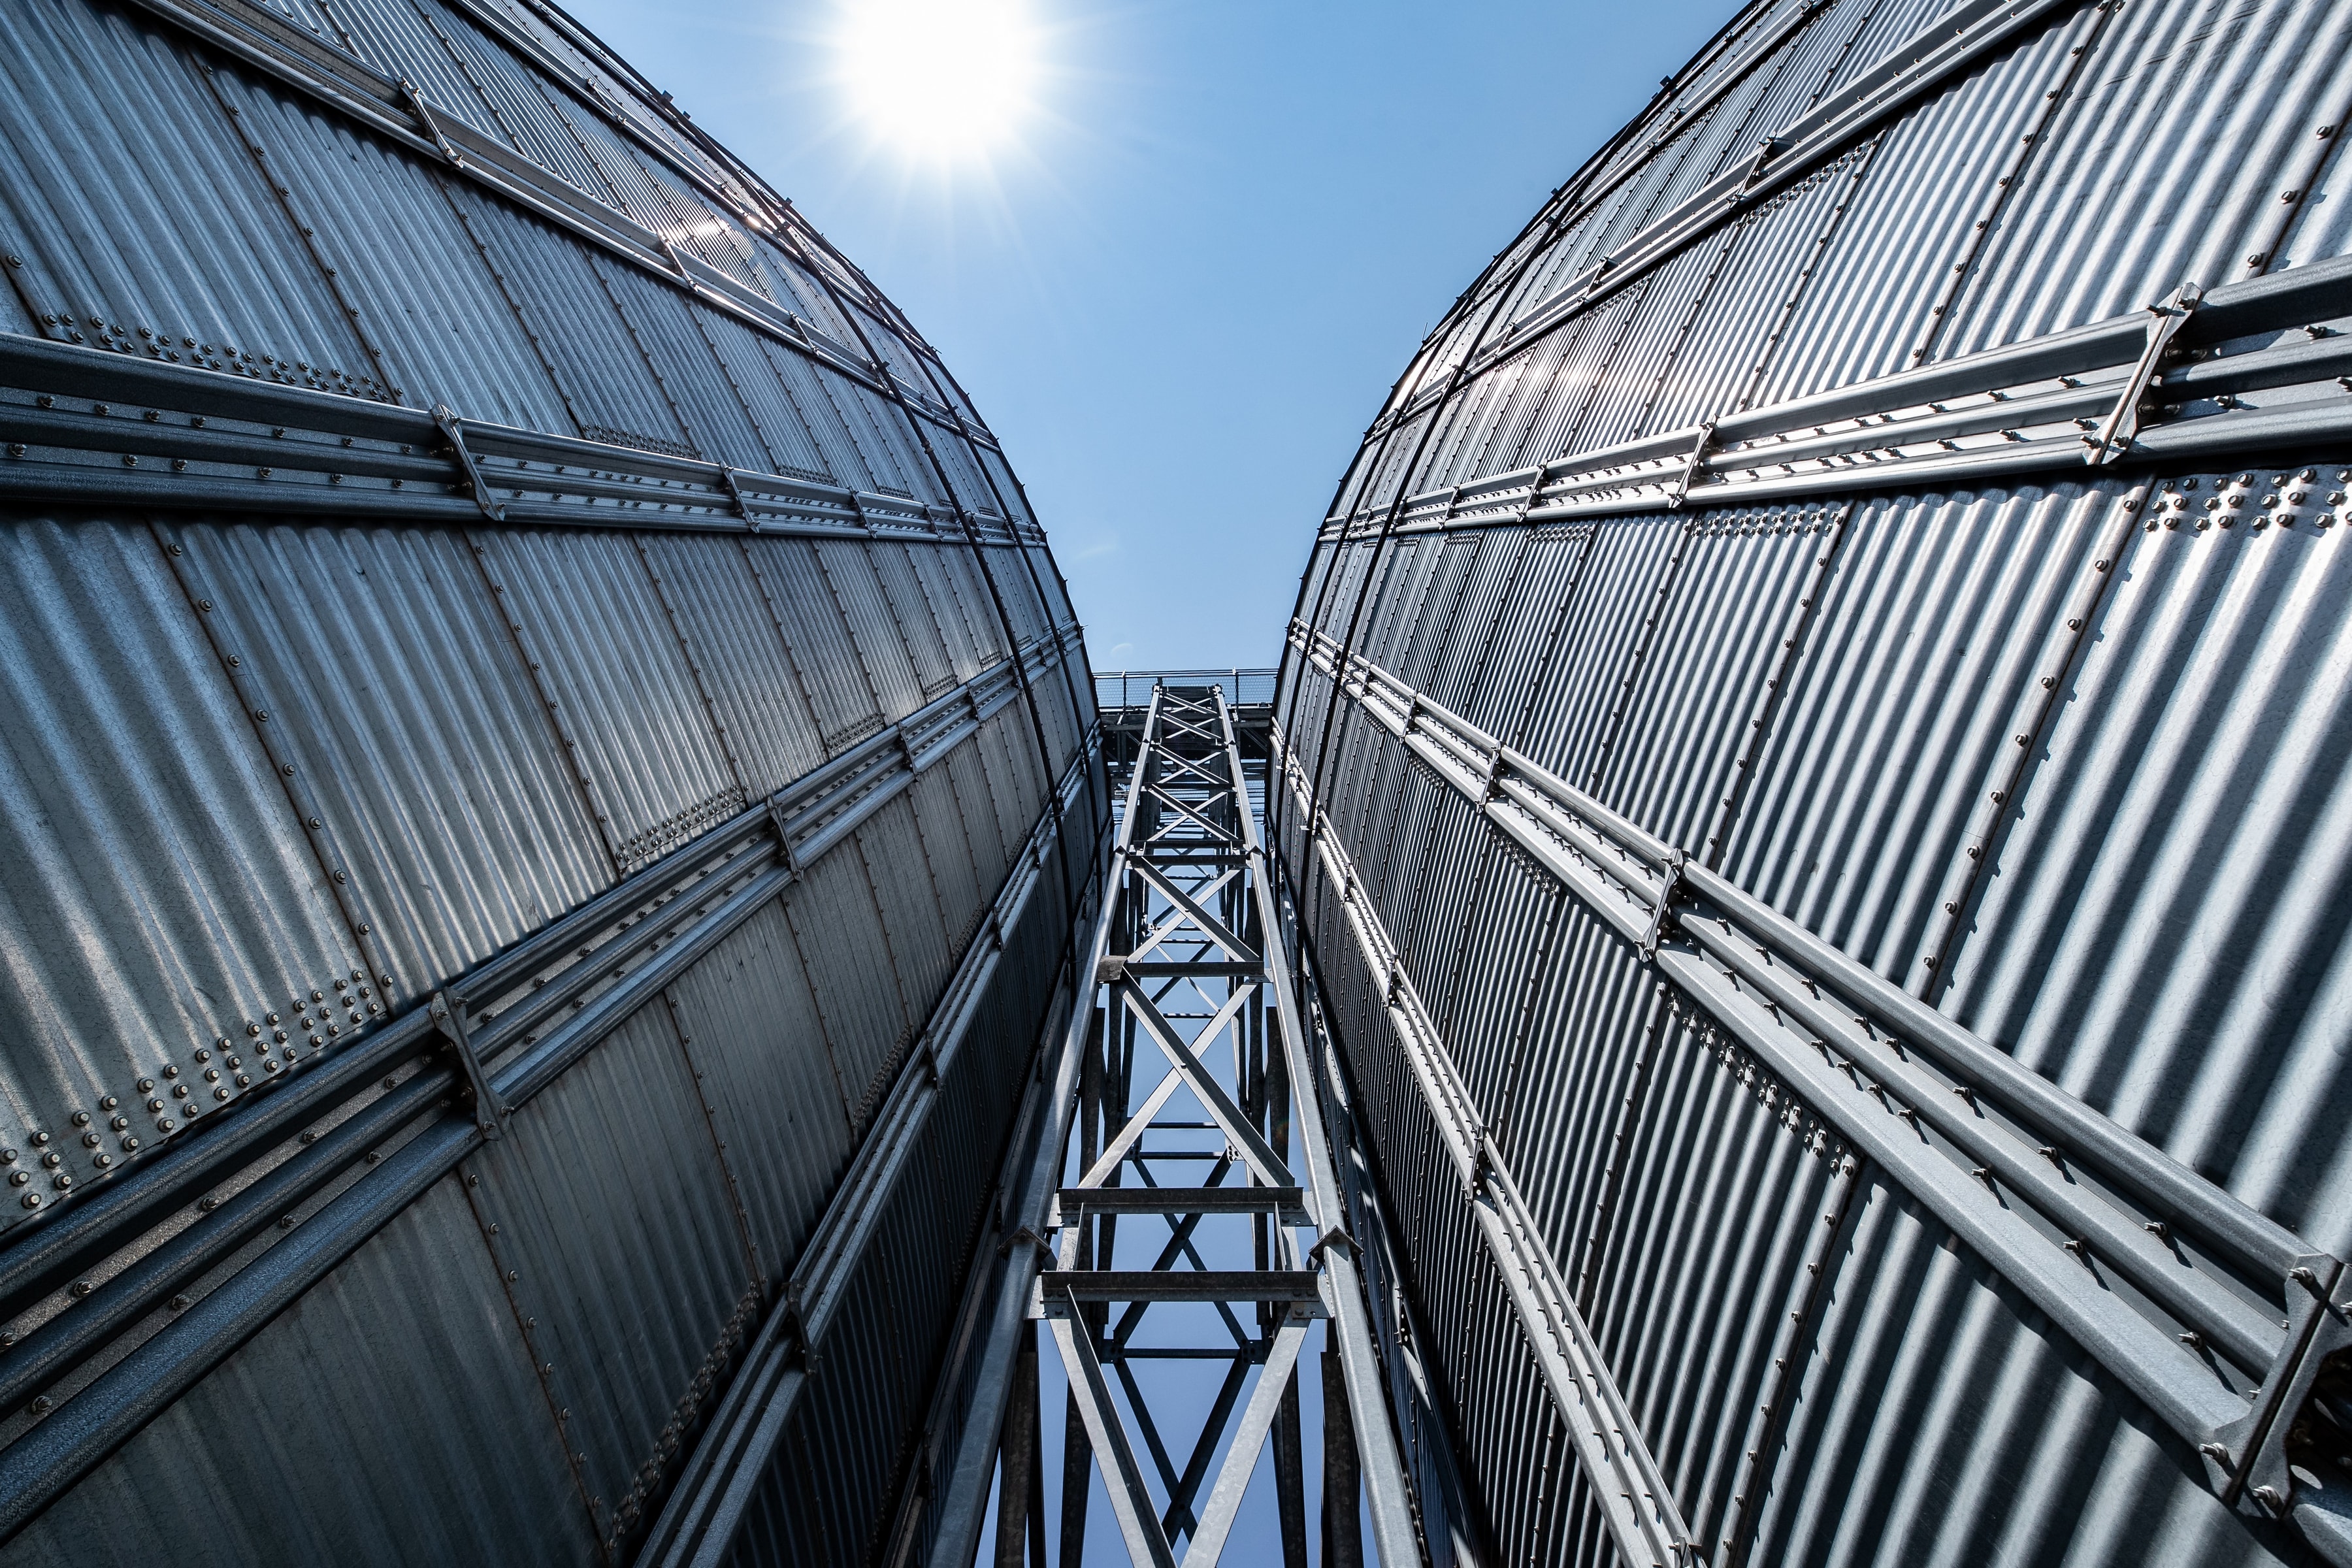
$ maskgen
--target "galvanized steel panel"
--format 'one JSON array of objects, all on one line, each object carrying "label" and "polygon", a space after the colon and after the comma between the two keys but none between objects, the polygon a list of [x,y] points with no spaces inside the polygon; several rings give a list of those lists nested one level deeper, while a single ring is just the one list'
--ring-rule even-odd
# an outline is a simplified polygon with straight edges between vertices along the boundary
[{"label": "galvanized steel panel", "polygon": [[[58,1140],[64,1159],[0,1212],[11,1223],[175,1132],[239,1092],[232,1082],[216,1102],[198,1075],[216,1039],[244,1040],[275,1008],[361,970],[362,952],[255,730],[155,536],[142,526],[26,521],[0,531],[0,626],[6,686],[6,863],[24,870],[6,883],[5,1089],[8,1146],[24,1149],[36,1132]],[[144,1102],[136,1082],[168,1067],[197,1088],[112,1134],[79,1148],[66,1120],[75,1113],[105,1117],[100,1097]]]},{"label": "galvanized steel panel", "polygon": [[222,660],[232,660],[305,803],[318,815],[317,854],[349,877],[348,898],[401,994],[423,994],[600,893],[614,879],[613,862],[530,672],[461,533],[286,524],[262,527],[161,524],[158,532],[184,554],[183,577],[195,595],[214,602],[213,641]]},{"label": "galvanized steel panel", "polygon": [[826,856],[806,871],[784,905],[842,1081],[852,1126],[862,1136],[916,1027],[901,985],[898,963],[863,858],[854,849]]},{"label": "galvanized steel panel", "polygon": [[686,307],[761,439],[773,471],[823,479],[836,478],[825,457],[823,442],[813,434],[814,417],[805,397],[796,397],[788,380],[779,373],[779,361],[806,364],[801,353],[774,345],[733,317],[690,303]]},{"label": "galvanized steel panel", "polygon": [[2249,276],[2280,194],[2268,176],[2273,168],[2290,167],[2318,126],[2343,117],[2330,112],[2347,51],[2352,49],[2352,16],[2320,0],[2232,6],[2219,0],[2178,0],[2164,5],[2126,5],[2111,25],[2067,121],[2055,130],[1990,247],[1992,253],[1958,304],[1943,353],[1961,353],[2140,309],[2189,279],[2209,287]]},{"label": "galvanized steel panel", "polygon": [[875,557],[865,546],[818,541],[812,546],[818,567],[838,607],[877,696],[883,719],[894,722],[920,708],[927,698],[911,647],[912,639],[885,588]]},{"label": "galvanized steel panel", "polygon": [[934,554],[938,546],[877,541],[866,551],[909,656],[924,699],[929,700],[960,681],[949,660],[947,626],[950,624],[930,595],[910,556]]},{"label": "galvanized steel panel", "polygon": [[704,456],[690,442],[679,416],[649,366],[646,349],[631,334],[598,272],[598,260],[560,232],[465,185],[451,184],[450,197],[493,272],[500,291],[555,381],[578,434],[592,440],[682,456]]},{"label": "galvanized steel panel", "polygon": [[1701,513],[1690,520],[1671,590],[1659,606],[1645,657],[1628,671],[1628,687],[1594,795],[1655,835],[1703,859],[1719,847],[1707,828],[1728,826],[1778,695],[1766,685],[1786,669],[1810,588],[1823,581],[1833,561],[1841,518],[1793,508],[1752,513]]},{"label": "galvanized steel panel", "polygon": [[854,1144],[848,1103],[785,917],[778,906],[757,913],[670,989],[670,1005],[718,1144],[758,1251],[761,1279],[772,1290],[788,1276],[848,1160]]},{"label": "galvanized steel panel", "polygon": [[[2261,522],[2202,528],[2201,502],[2135,532],[2080,665],[2066,673],[2061,709],[2021,789],[1946,981],[1941,1005],[2034,1068],[2328,1251],[2352,1251],[2352,1080],[2341,1047],[2352,1031],[2342,939],[2352,901],[2340,804],[2352,785],[2352,731],[2338,675],[2352,654],[2352,575],[2341,530]],[[2346,486],[2345,469],[2263,469],[2168,481],[2185,500]]]},{"label": "galvanized steel panel", "polygon": [[[280,204],[184,44],[127,13],[40,3],[17,16],[0,76],[0,120],[12,129],[0,151],[0,218],[7,251],[23,258],[8,271],[47,337],[380,400],[392,396]],[[127,97],[142,106],[137,117],[108,110]]]},{"label": "galvanized steel panel", "polygon": [[645,563],[630,541],[612,535],[478,531],[470,537],[490,593],[510,618],[510,628],[621,870],[634,870],[741,809],[746,797],[712,731],[710,714]]},{"label": "galvanized steel panel", "polygon": [[[821,764],[828,754],[804,685],[806,678],[779,626],[761,579],[751,570],[742,540],[656,533],[644,537],[641,547],[683,644],[699,689],[709,703],[719,741],[750,796],[768,795]],[[832,650],[812,650],[821,663]]]},{"label": "galvanized steel panel", "polygon": [[1848,523],[1767,741],[1720,864],[1740,884],[1892,979],[1914,976],[1935,942],[1955,865],[1966,866],[1968,835],[1991,816],[1990,794],[2018,751],[2012,717],[2049,660],[2069,585],[2091,571],[2110,495],[2068,485],[2046,491],[1879,500],[1861,504]]},{"label": "galvanized steel panel", "polygon": [[383,1566],[491,1557],[510,1563],[581,1563],[599,1552],[585,1499],[459,1176],[446,1178],[4,1550],[0,1562],[26,1564],[149,1557],[205,1565],[264,1564],[298,1568],[327,1561]]},{"label": "galvanized steel panel", "polygon": [[[245,132],[263,148],[313,254],[333,269],[348,297],[368,301],[352,309],[352,322],[383,364],[395,397],[415,407],[444,404],[473,418],[535,429],[570,428],[557,389],[510,311],[478,307],[496,289],[478,247],[454,213],[441,181],[404,154],[311,105],[221,66],[209,74],[223,100],[239,110]],[[402,237],[396,248],[383,244],[387,230]]]},{"label": "galvanized steel panel", "polygon": [[764,602],[804,682],[826,751],[835,754],[885,724],[873,684],[866,671],[860,644],[854,641],[811,541],[753,537],[741,543]]},{"label": "galvanized steel panel", "polygon": [[879,906],[903,989],[910,998],[931,998],[945,985],[959,955],[950,949],[968,914],[961,908],[950,911],[936,884],[936,863],[949,852],[950,841],[941,837],[936,848],[919,819],[910,794],[902,792],[863,822],[855,835],[857,854],[863,858]]},{"label": "galvanized steel panel", "polygon": [[2057,101],[2079,90],[2082,50],[2099,32],[2106,13],[2087,9],[1949,86],[1881,133],[1871,164],[1872,195],[1882,189],[1907,193],[1906,200],[1866,200],[1830,237],[1752,402],[1760,406],[1902,370],[1924,360],[1947,329],[1950,302],[1979,260],[1987,232],[2015,198],[2014,185]]},{"label": "galvanized steel panel", "polygon": [[614,310],[644,356],[653,376],[686,431],[688,447],[702,456],[737,467],[768,468],[769,450],[730,379],[720,372],[694,310],[677,289],[655,281],[641,269],[598,256],[592,262]]},{"label": "galvanized steel panel", "polygon": [[564,1076],[519,1110],[501,1137],[463,1168],[467,1198],[538,1368],[602,1536],[625,1537],[677,1448],[677,1435],[709,1401],[739,1302],[757,1307],[761,1287],[701,1098],[666,1004],[644,1007]]}]

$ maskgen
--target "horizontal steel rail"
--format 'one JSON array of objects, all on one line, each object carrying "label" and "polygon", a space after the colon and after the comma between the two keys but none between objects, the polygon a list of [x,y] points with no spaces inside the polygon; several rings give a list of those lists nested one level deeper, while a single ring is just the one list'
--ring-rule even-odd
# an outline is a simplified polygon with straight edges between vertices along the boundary
[{"label": "horizontal steel rail", "polygon": [[[2004,347],[1429,491],[1326,520],[1320,537],[1333,541],[1387,527],[1404,532],[1565,520],[1697,505],[1739,505],[1928,485],[1971,484],[2080,469],[2091,462],[2186,463],[2259,453],[2342,449],[2352,434],[2352,336],[2319,324],[2352,315],[2352,258],[2337,258]],[[2348,515],[2342,503],[2312,500],[2285,513],[2329,526]],[[2304,342],[2229,349],[2229,343],[2308,327]]]},{"label": "horizontal steel rail", "polygon": [[1160,682],[1187,685],[1215,685],[1224,690],[1228,702],[1237,708],[1260,707],[1272,700],[1279,671],[1273,668],[1232,668],[1214,669],[1126,670],[1098,670],[1094,676],[1097,707],[1105,709],[1129,708],[1139,711],[1147,706],[1154,685]]},{"label": "horizontal steel rail", "polygon": [[[1606,807],[1321,635],[1294,623],[1291,646],[1381,726],[1536,857],[1557,879],[1930,1211],[2205,1457],[2215,1489],[2232,1503],[2284,1438],[2279,1405],[2305,1370],[2311,1336],[2347,1273],[2335,1259],[1722,878],[1609,813]],[[1553,825],[1607,823],[1546,853],[1519,818],[1534,799]],[[1592,859],[1618,851],[1654,873],[1637,894],[1622,880],[1591,874]],[[1334,844],[1325,860],[1354,921],[1373,918]],[[1456,1118],[1465,1142],[1477,1129],[1460,1090],[1431,1086],[1432,1104]],[[1285,757],[1303,808],[1308,800],[1294,760]],[[1308,827],[1320,849],[1331,830],[1320,817]]]},{"label": "horizontal steel rail", "polygon": [[1590,1484],[1591,1496],[1624,1561],[1639,1568],[1676,1568],[1700,1560],[1669,1485],[1640,1436],[1639,1427],[1502,1157],[1490,1142],[1482,1114],[1326,815],[1303,816],[1311,809],[1309,782],[1278,731],[1275,759],[1302,815],[1302,831],[1343,911],[1418,1089],[1454,1164],[1491,1260],[1510,1294],[1512,1309]]},{"label": "horizontal steel rail", "polygon": [[[822,329],[685,251],[686,234],[660,235],[429,102],[412,82],[391,79],[330,42],[310,35],[253,0],[136,0],[146,11],[407,148],[523,207],[657,279],[888,398],[902,401],[930,421],[994,448],[994,438],[929,394],[833,338]],[[781,214],[749,208],[632,118],[611,106],[483,7],[457,2],[600,117],[653,155],[719,209],[763,232],[795,232]]]},{"label": "horizontal steel rail", "polygon": [[[1465,382],[1637,280],[1696,242],[1848,151],[1873,128],[1921,100],[1952,78],[2042,25],[2102,0],[1967,0],[1886,50],[1882,62],[1775,133],[1763,137],[1754,159],[1735,164],[1647,224],[1507,324],[1463,372]],[[1432,386],[1382,416],[1367,435],[1367,442],[1436,404],[1444,391]]]},{"label": "horizontal steel rail", "polygon": [[789,1278],[782,1298],[788,1310],[773,1313],[754,1338],[741,1370],[688,1458],[637,1560],[650,1565],[716,1564],[726,1561],[743,1514],[774,1460],[793,1407],[820,1362],[826,1334],[940,1100],[940,1085],[969,1037],[971,1023],[1002,960],[1004,933],[1017,926],[1039,889],[1049,885],[1047,860],[1054,840],[1084,795],[1097,744],[1091,740],[1067,772],[988,914],[989,939],[973,942],[924,1026],[874,1123]]},{"label": "horizontal steel rail", "polygon": [[1043,543],[1045,534],[1032,524],[824,482],[469,420],[443,410],[425,412],[0,331],[0,499],[15,501],[335,514],[451,525],[487,518],[502,522],[965,543]]},{"label": "horizontal steel rail", "polygon": [[[468,1077],[423,1002],[334,1052],[316,1051],[292,1072],[257,1083],[236,1101],[138,1155],[12,1233],[0,1255],[0,1317],[18,1319],[71,1280],[122,1267],[26,1333],[0,1364],[0,1409],[41,1388],[35,1423],[0,1453],[0,1541],[12,1536],[499,1130],[469,1110],[453,1110]],[[1018,695],[1010,663],[1001,663],[449,984],[443,993],[469,1016],[463,1044],[507,1110],[536,1095],[887,801]],[[93,1377],[79,1370],[91,1357],[112,1352],[169,1300],[174,1315]],[[1068,656],[1077,632],[1024,648],[1024,664],[1042,674]],[[267,1247],[209,1289],[202,1279],[258,1241]]]}]

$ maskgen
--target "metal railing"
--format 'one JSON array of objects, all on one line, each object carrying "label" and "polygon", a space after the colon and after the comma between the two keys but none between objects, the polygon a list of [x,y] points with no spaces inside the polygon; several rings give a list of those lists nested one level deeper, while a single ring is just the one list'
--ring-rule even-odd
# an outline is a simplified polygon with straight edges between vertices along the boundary
[{"label": "metal railing", "polygon": [[1103,709],[1147,707],[1155,685],[1161,683],[1192,687],[1215,686],[1222,689],[1228,703],[1237,707],[1270,705],[1275,696],[1277,670],[1272,668],[1229,668],[1098,671],[1095,676],[1097,707]]}]

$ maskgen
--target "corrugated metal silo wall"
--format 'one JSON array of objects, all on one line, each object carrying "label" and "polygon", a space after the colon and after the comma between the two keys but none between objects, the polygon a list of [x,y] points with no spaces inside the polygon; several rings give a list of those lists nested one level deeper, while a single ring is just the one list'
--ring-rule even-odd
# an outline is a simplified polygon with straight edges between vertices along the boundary
[{"label": "corrugated metal silo wall", "polygon": [[[2205,1381],[2243,1411],[2315,1312],[2286,1263],[2330,1271],[2352,1245],[2352,863],[2343,826],[2352,731],[2352,515],[2351,242],[2352,10],[2311,0],[1948,5],[1940,0],[1770,0],[1749,6],[1496,258],[1407,369],[1340,488],[1300,592],[1278,711],[1292,773],[1277,816],[1419,1290],[1484,1536],[1496,1562],[1603,1562],[1616,1554],[1465,1181],[1505,1170],[1706,1563],[2243,1563],[2342,1559],[2345,1475],[2279,1477],[2286,1502],[2224,1501],[2196,1436],[2135,1390]],[[1643,877],[1570,847],[1580,812],[1588,844],[1651,842],[1704,911],[1747,909],[1861,998],[1874,974],[2038,1079],[2001,1104],[2078,1102],[2140,1143],[2112,1165],[1999,1108],[2000,1074],[1961,1103],[2051,1174],[1972,1154],[1945,1128],[1969,1074],[1895,1042],[1935,1092],[1911,1103],[1791,1012],[1745,1012],[1687,904],[1645,943],[1601,908]],[[2235,1345],[2132,1284],[2153,1244],[2224,1300]],[[2234,1255],[2129,1185],[2205,1194],[2253,1246]],[[2072,1291],[2154,1350],[2125,1354],[2044,1310]],[[1982,1246],[1948,1218],[1990,1204],[2026,1239]],[[2066,1235],[2065,1204],[2092,1190],[2113,1228]],[[1535,831],[1518,784],[1560,807]]]},{"label": "corrugated metal silo wall", "polygon": [[5,663],[0,1012],[0,1562],[625,1562],[756,1335],[809,1333],[792,1304],[853,1296],[807,1363],[794,1456],[812,1497],[772,1528],[824,1542],[798,1560],[858,1561],[887,1521],[1012,1120],[1020,1072],[1050,1021],[1106,808],[1082,640],[1049,552],[994,441],[927,342],[790,207],[573,23],[536,0],[31,0],[10,7],[0,60],[0,605]]}]

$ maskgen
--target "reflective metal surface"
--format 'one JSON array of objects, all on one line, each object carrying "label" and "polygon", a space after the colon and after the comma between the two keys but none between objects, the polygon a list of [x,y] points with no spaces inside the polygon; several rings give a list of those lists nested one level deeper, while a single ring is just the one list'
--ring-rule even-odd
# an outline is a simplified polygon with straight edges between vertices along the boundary
[{"label": "reflective metal surface", "polygon": [[530,0],[264,5],[254,0],[38,1],[11,13],[0,73],[0,498],[8,859],[0,897],[0,1561],[626,1563],[695,1526],[735,1411],[770,1408],[779,1356],[790,1363],[796,1413],[753,1463],[731,1449],[731,1534],[749,1561],[858,1561],[887,1535],[1016,1119],[1023,1072],[1060,1024],[1107,805],[1085,649],[1048,551],[991,435],[914,328],[773,192],[567,17]]},{"label": "reflective metal surface", "polygon": [[[1273,807],[1385,1194],[1412,1354],[1399,1410],[1455,1435],[1460,1488],[1423,1488],[1476,1557],[1512,1562],[2352,1561],[2347,1161],[2340,929],[2352,889],[2327,805],[2346,790],[2339,570],[2352,491],[2352,271],[2339,212],[2352,33],[2340,8],[2179,0],[1906,6],[1832,1],[1748,6],[1545,207],[1456,303],[1400,381],[1339,488],[1302,584],[1276,706],[1286,783]],[[1629,1469],[1663,1487],[1645,1522]],[[1582,1416],[1614,1395],[1622,1429]]]}]

